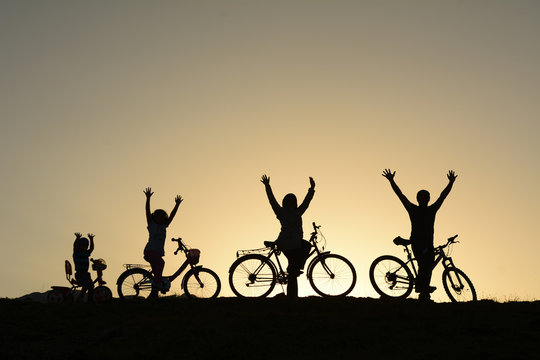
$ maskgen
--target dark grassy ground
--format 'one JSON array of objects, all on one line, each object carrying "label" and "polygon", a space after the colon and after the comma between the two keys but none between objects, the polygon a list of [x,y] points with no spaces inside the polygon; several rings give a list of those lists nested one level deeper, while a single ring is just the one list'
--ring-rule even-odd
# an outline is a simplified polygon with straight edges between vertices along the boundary
[{"label": "dark grassy ground", "polygon": [[150,302],[123,302],[116,300],[109,304],[93,305],[87,304],[53,305],[5,299],[0,299],[0,359],[24,358],[145,359],[156,358],[197,359],[201,358],[244,359],[294,358],[301,359],[362,359],[384,358],[455,359],[523,359],[540,358],[540,302],[498,303],[487,301],[465,304],[422,304],[412,300],[389,302],[375,299],[353,298],[336,299],[304,298],[292,303],[282,298],[245,300],[234,298],[223,298],[206,301],[169,297]]}]

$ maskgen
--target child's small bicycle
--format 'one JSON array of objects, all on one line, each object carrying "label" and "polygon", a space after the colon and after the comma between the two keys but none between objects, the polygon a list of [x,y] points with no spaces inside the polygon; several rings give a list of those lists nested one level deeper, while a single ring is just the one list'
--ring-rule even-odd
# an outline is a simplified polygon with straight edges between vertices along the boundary
[{"label": "child's small bicycle", "polygon": [[[51,286],[52,290],[48,291],[47,299],[48,303],[58,304],[63,303],[73,303],[73,295],[76,290],[81,287],[73,276],[71,263],[66,259],[65,266],[66,278],[71,285],[71,287],[59,286]],[[95,303],[101,303],[110,301],[112,298],[112,291],[105,285],[106,283],[102,278],[103,272],[107,267],[105,260],[100,258],[96,260],[90,259],[92,263],[92,269],[97,272],[97,277],[94,281],[94,284],[98,283],[93,292],[92,299]]]},{"label": "child's small bicycle", "polygon": [[[180,250],[185,254],[186,259],[174,274],[169,276],[163,276],[163,279],[167,281],[169,285],[189,266],[191,267],[182,279],[181,287],[184,291],[187,297],[202,298],[214,298],[218,296],[221,288],[220,280],[217,274],[213,271],[198,264],[201,252],[197,249],[190,249],[183,243],[181,238],[174,239],[170,240],[178,243],[178,247],[174,254],[176,255]],[[120,299],[147,298],[158,295],[158,291],[153,281],[154,277],[151,271],[150,266],[138,264],[124,264],[125,270],[119,277],[117,281],[117,289]],[[170,289],[168,288],[158,290],[164,294]]]}]

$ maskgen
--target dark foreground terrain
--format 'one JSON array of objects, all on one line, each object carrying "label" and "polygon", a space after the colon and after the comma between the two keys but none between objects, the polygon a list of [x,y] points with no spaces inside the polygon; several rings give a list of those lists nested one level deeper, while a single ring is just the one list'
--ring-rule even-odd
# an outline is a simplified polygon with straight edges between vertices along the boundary
[{"label": "dark foreground terrain", "polygon": [[246,300],[231,298],[200,301],[171,297],[149,302],[123,302],[116,300],[108,304],[95,305],[85,304],[52,305],[16,300],[0,299],[0,359],[32,358],[125,359],[165,358],[186,359],[357,359],[391,358],[446,359],[540,359],[540,302],[499,303],[488,301],[465,304],[422,304],[412,300],[391,302],[374,299],[354,298],[335,299],[305,298],[293,303],[282,298]]}]

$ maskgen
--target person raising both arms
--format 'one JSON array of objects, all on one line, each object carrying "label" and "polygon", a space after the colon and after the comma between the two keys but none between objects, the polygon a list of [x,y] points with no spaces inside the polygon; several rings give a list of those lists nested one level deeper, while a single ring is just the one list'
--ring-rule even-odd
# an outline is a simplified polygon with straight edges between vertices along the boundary
[{"label": "person raising both arms", "polygon": [[94,235],[89,233],[87,238],[82,236],[82,233],[75,233],[76,238],[73,247],[73,258],[75,269],[75,278],[77,282],[82,288],[76,300],[77,302],[81,301],[86,293],[88,294],[87,301],[89,302],[93,302],[94,283],[91,278],[89,270],[90,257],[94,249]]},{"label": "person raising both arms", "polygon": [[310,176],[310,187],[304,200],[300,206],[297,205],[297,199],[295,195],[291,193],[285,195],[282,202],[282,206],[279,205],[272,191],[270,184],[270,179],[267,175],[263,175],[261,181],[265,186],[267,197],[274,212],[281,225],[281,230],[276,242],[279,250],[281,250],[288,260],[287,273],[288,271],[287,298],[298,298],[298,278],[307,259],[311,245],[307,241],[303,240],[302,215],[307,209],[314,195],[315,184],[314,180]]},{"label": "person raising both arms", "polygon": [[157,297],[157,290],[168,290],[171,284],[163,280],[162,275],[165,263],[163,259],[164,253],[164,245],[166,237],[166,229],[170,224],[174,218],[180,204],[183,200],[181,196],[177,195],[175,199],[175,205],[169,216],[163,209],[157,209],[152,213],[150,209],[150,199],[153,194],[150,187],[144,190],[146,197],[146,207],[145,205],[147,224],[149,235],[148,241],[144,249],[144,259],[150,263],[154,277],[154,285],[150,297]]},{"label": "person raising both arms", "polygon": [[389,169],[385,169],[382,174],[389,181],[392,188],[400,200],[407,211],[411,222],[411,233],[410,238],[413,252],[418,262],[418,275],[416,281],[416,287],[415,291],[419,294],[419,300],[430,300],[430,295],[436,288],[430,286],[432,272],[434,259],[434,246],[433,241],[435,217],[437,212],[450,192],[457,176],[453,170],[450,170],[447,175],[449,182],[435,202],[429,205],[430,197],[430,193],[426,190],[422,190],[418,191],[417,196],[418,205],[411,203],[401,191],[394,180],[395,173]]}]

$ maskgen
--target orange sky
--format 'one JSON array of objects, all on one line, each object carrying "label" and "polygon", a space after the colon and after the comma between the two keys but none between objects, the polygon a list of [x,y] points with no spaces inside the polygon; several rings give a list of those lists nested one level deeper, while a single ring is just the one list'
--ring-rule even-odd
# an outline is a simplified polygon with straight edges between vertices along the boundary
[{"label": "orange sky", "polygon": [[[277,199],[292,191],[302,198],[313,175],[317,183],[315,197],[304,217],[304,224],[321,223],[331,251],[347,256],[355,266],[359,277],[353,296],[377,296],[368,281],[370,261],[383,254],[403,255],[390,241],[397,235],[409,236],[410,227],[407,214],[380,173],[387,167],[397,170],[396,181],[411,200],[422,187],[436,197],[447,183],[446,172],[453,168],[458,175],[454,188],[438,214],[435,232],[436,244],[457,233],[462,241],[454,247],[453,259],[472,279],[480,298],[531,300],[540,298],[540,280],[536,270],[539,241],[539,79],[540,38],[539,3],[532,1],[406,1],[213,1],[110,2],[4,1],[0,4],[0,56],[1,182],[4,191],[1,221],[0,297],[14,297],[64,284],[63,261],[71,258],[74,231],[96,233],[95,257],[104,257],[110,265],[103,275],[112,287],[124,264],[141,262],[146,238],[143,189],[150,185],[155,192],[152,207],[171,211],[176,193],[186,198],[167,234],[202,250],[201,263],[220,274],[223,296],[231,296],[226,274],[237,249],[256,248],[277,236],[280,227],[267,202],[260,176],[269,173]],[[168,240],[165,273],[172,272],[179,263]],[[433,278],[436,300],[446,301],[438,271]],[[304,295],[312,294],[303,278],[300,287]]]}]

